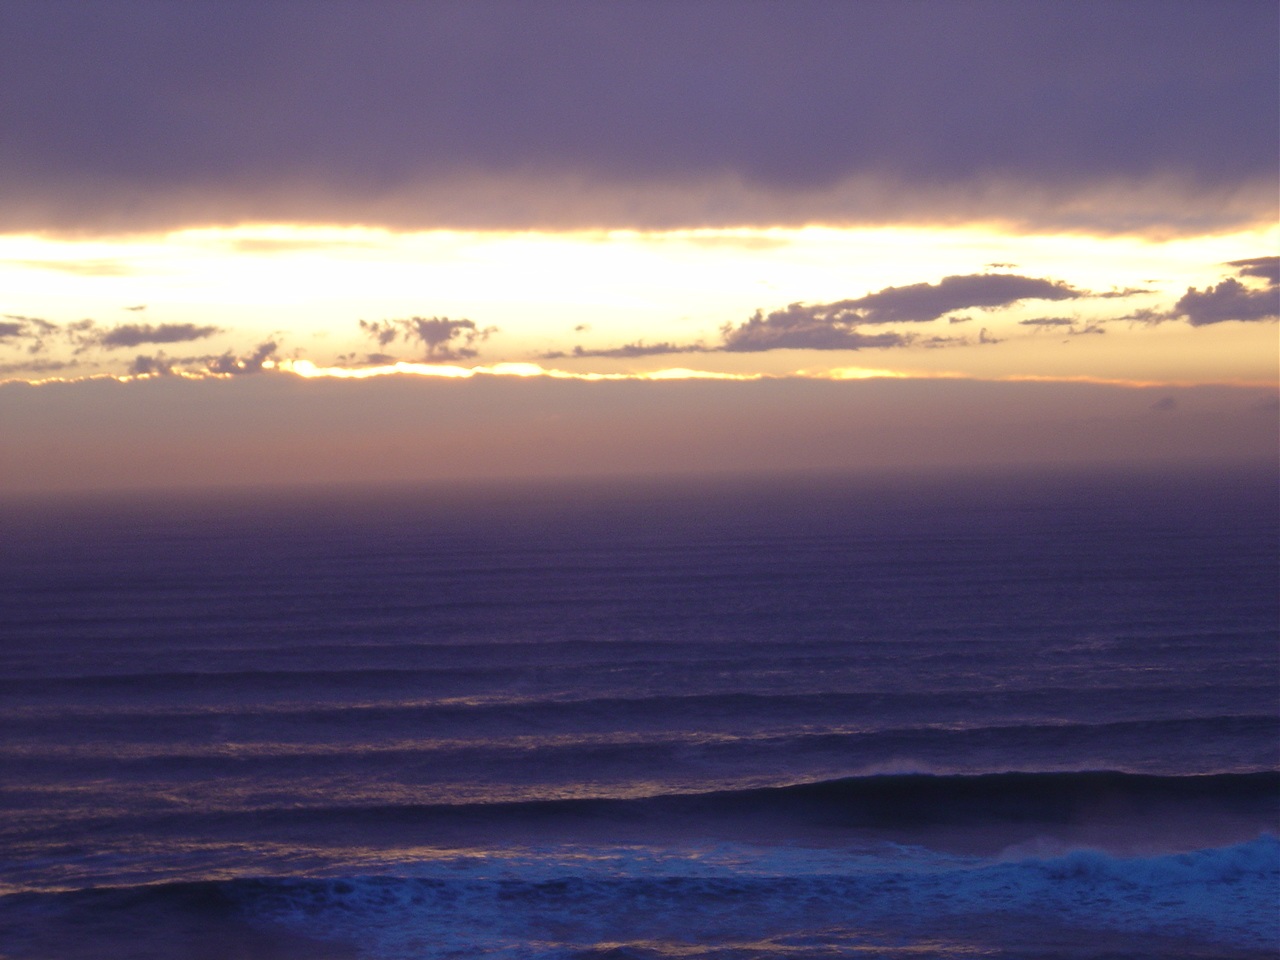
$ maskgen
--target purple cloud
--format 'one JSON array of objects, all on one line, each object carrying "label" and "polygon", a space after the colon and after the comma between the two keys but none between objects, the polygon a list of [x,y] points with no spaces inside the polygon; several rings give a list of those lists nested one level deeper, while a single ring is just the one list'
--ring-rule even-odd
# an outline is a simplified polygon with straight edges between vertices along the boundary
[{"label": "purple cloud", "polygon": [[426,318],[416,316],[379,321],[359,320],[359,326],[381,346],[387,346],[398,339],[421,344],[426,350],[425,360],[443,362],[475,357],[478,353],[473,344],[486,340],[497,328],[478,328],[474,321],[467,319],[452,320],[447,317],[434,317]]},{"label": "purple cloud", "polygon": [[845,310],[836,305],[807,306],[799,303],[765,314],[757,310],[751,318],[739,325],[726,324],[721,329],[723,340],[722,351],[741,352],[780,349],[856,350],[866,348],[904,346],[912,340],[910,336],[891,332],[867,334],[855,328],[861,317],[856,312]]},{"label": "purple cloud", "polygon": [[[1275,78],[1276,6],[1266,2],[1135,0],[1121,4],[975,1],[918,6],[889,0],[797,0],[784,4],[713,0],[682,4],[471,1],[467,3],[262,3],[257,0],[74,4],[50,2],[4,4],[0,24],[9,52],[0,62],[0,189],[8,199],[0,216],[3,228],[141,226],[293,219],[430,226],[683,225],[937,217],[950,213],[1025,216],[1119,228],[1254,221],[1274,209],[1278,99]],[[1115,183],[1155,184],[1170,173],[1184,185],[1137,215],[1116,211]],[[1266,198],[1244,210],[1222,200],[1265,185]],[[863,184],[833,209],[833,186]]]},{"label": "purple cloud", "polygon": [[1273,286],[1280,285],[1280,256],[1265,256],[1254,258],[1232,261],[1228,264],[1239,268],[1238,275],[1248,277],[1254,277],[1263,279]]},{"label": "purple cloud", "polygon": [[642,341],[613,348],[590,349],[576,346],[570,351],[552,351],[541,355],[542,359],[552,360],[568,358],[581,358],[586,357],[627,359],[647,356],[693,352],[705,352],[707,348],[701,344],[689,344],[681,345],[670,342],[647,344]]},{"label": "purple cloud", "polygon": [[278,345],[275,341],[268,341],[261,344],[251,353],[242,357],[238,357],[229,352],[217,357],[206,359],[206,366],[210,373],[226,375],[235,375],[259,373],[263,370],[265,362],[270,359],[275,359]]},{"label": "purple cloud", "polygon": [[852,313],[858,311],[861,323],[925,322],[937,319],[952,311],[974,307],[992,309],[1029,299],[1061,300],[1077,298],[1086,295],[1061,282],[1008,274],[973,274],[944,277],[938,284],[920,283],[899,287],[889,287],[863,297],[832,304],[827,310]]},{"label": "purple cloud", "polygon": [[1260,290],[1248,288],[1235,278],[1228,278],[1217,284],[1206,288],[1202,291],[1190,287],[1174,306],[1173,315],[1185,316],[1194,327],[1233,320],[1242,321],[1254,321],[1273,320],[1280,318],[1280,293],[1274,286]]},{"label": "purple cloud", "polygon": [[199,340],[220,332],[221,328],[214,326],[202,326],[190,323],[177,324],[124,324],[99,332],[95,338],[96,343],[107,349],[133,347],[148,343],[172,343]]}]

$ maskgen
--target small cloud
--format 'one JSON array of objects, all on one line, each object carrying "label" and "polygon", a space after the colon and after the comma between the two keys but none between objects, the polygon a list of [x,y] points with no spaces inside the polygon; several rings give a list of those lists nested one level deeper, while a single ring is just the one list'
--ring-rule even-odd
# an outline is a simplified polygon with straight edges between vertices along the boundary
[{"label": "small cloud", "polygon": [[947,318],[950,324],[956,324],[969,322],[973,320],[973,317],[969,315],[956,315]]},{"label": "small cloud", "polygon": [[1124,298],[1156,292],[1149,288],[1145,288],[1131,287],[1118,290],[1092,294],[1093,298],[1102,299]]},{"label": "small cloud", "polygon": [[28,354],[40,353],[46,348],[45,339],[59,331],[58,325],[41,318],[6,313],[0,321],[0,343],[10,344],[16,342],[25,347]]},{"label": "small cloud", "polygon": [[139,305],[125,306],[121,309],[132,312],[139,312],[147,310],[147,304],[141,304]]},{"label": "small cloud", "polygon": [[1087,295],[1062,282],[1010,274],[973,274],[946,276],[937,284],[921,283],[898,287],[889,287],[866,296],[830,305],[829,310],[859,311],[861,323],[925,322],[937,319],[950,312],[970,308],[995,309],[1026,300],[1061,300],[1078,298]]},{"label": "small cloud", "polygon": [[1184,296],[1178,300],[1173,309],[1174,315],[1185,316],[1194,327],[1228,321],[1264,321],[1280,319],[1280,298],[1273,286],[1260,290],[1248,288],[1235,278],[1229,278],[1202,291],[1190,287]]},{"label": "small cloud", "polygon": [[279,345],[274,341],[267,341],[257,347],[254,352],[244,357],[237,357],[229,352],[206,361],[206,366],[210,373],[222,375],[238,375],[262,372],[266,361],[276,359],[275,353]]},{"label": "small cloud", "polygon": [[1178,404],[1176,398],[1170,396],[1166,396],[1156,401],[1151,405],[1150,409],[1159,412],[1166,412],[1175,410]]},{"label": "small cloud", "polygon": [[614,348],[586,349],[576,345],[571,352],[555,351],[541,355],[541,359],[552,360],[556,359],[588,357],[603,358],[631,358],[678,353],[705,352],[706,348],[700,344],[679,345],[669,342],[647,344],[641,341]]},{"label": "small cloud", "polygon": [[154,356],[138,355],[128,369],[128,374],[132,376],[156,376],[169,375],[175,372],[175,365],[162,352]]},{"label": "small cloud", "polygon": [[5,376],[12,373],[37,374],[52,373],[80,366],[79,361],[60,361],[39,359],[23,362],[0,364],[0,376]]},{"label": "small cloud", "polygon": [[1032,326],[1045,328],[1048,327],[1070,327],[1074,325],[1076,321],[1074,319],[1065,317],[1043,317],[1037,318],[1027,319],[1019,321],[1020,325]]},{"label": "small cloud", "polygon": [[1019,321],[1019,325],[1031,326],[1039,330],[1054,330],[1065,333],[1069,336],[1075,336],[1089,334],[1102,334],[1106,332],[1099,322],[1094,321],[1081,324],[1078,318],[1072,318],[1056,316],[1033,318]]},{"label": "small cloud", "polygon": [[1280,285],[1280,256],[1265,256],[1261,257],[1231,261],[1227,264],[1238,268],[1238,276],[1259,278],[1267,281],[1269,285],[1274,286]]},{"label": "small cloud", "polygon": [[96,332],[92,341],[106,349],[133,347],[148,343],[172,343],[196,341],[222,331],[217,326],[200,326],[189,323],[179,324],[123,324],[110,329]]},{"label": "small cloud", "polygon": [[896,333],[865,334],[855,327],[860,315],[833,305],[808,306],[794,302],[784,309],[765,314],[757,310],[753,316],[738,326],[727,324],[722,327],[723,344],[720,349],[729,352],[749,352],[778,349],[856,350],[866,348],[903,346],[912,341],[910,336]]},{"label": "small cloud", "polygon": [[451,361],[473,357],[478,353],[473,344],[486,340],[498,328],[492,327],[481,329],[470,319],[453,320],[447,317],[414,317],[377,321],[359,320],[360,327],[382,347],[401,339],[407,342],[417,341],[426,349],[426,361]]},{"label": "small cloud", "polygon": [[997,338],[990,334],[987,328],[981,328],[979,336],[979,344],[995,344],[1003,342],[1003,338]]},{"label": "small cloud", "polygon": [[1178,314],[1170,311],[1164,311],[1151,308],[1143,308],[1115,319],[1127,320],[1150,325],[1158,324],[1177,318]]}]

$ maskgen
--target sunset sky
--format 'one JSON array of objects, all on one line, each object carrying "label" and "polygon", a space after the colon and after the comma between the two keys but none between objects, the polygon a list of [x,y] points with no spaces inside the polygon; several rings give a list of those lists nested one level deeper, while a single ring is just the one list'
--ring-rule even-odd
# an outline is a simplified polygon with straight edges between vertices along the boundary
[{"label": "sunset sky", "polygon": [[339,480],[1264,458],[1276,456],[1280,247],[1277,207],[1280,19],[1275,2],[622,2],[618,3],[26,2],[0,2],[0,197],[0,491]]}]

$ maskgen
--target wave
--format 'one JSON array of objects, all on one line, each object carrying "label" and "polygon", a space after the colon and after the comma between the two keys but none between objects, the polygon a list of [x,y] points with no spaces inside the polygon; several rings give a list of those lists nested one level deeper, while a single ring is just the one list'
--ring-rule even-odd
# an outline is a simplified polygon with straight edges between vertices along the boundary
[{"label": "wave", "polygon": [[1189,776],[1165,776],[1106,771],[975,774],[882,774],[805,783],[700,792],[621,796],[581,794],[568,797],[549,786],[518,799],[415,803],[401,790],[392,801],[341,803],[322,793],[296,795],[287,806],[242,802],[226,807],[88,817],[84,825],[102,834],[185,835],[237,840],[288,838],[327,845],[337,836],[349,843],[388,846],[406,842],[433,847],[554,842],[661,842],[683,838],[838,843],[868,840],[925,845],[938,850],[985,853],[1038,843],[1049,847],[1085,843],[1116,851],[1171,851],[1236,841],[1280,828],[1280,771]]},{"label": "wave", "polygon": [[489,856],[467,864],[444,863],[392,875],[257,877],[0,897],[1,953],[13,960],[55,955],[68,960],[106,955],[127,942],[134,957],[252,956],[265,959],[364,957],[376,960],[422,960],[450,956],[520,957],[535,960],[602,957],[808,958],[850,956],[1095,958],[1104,956],[1252,958],[1275,955],[1274,901],[1280,889],[1280,840],[1267,835],[1242,844],[1169,856],[1123,858],[1092,851],[1003,862],[970,858],[835,858],[791,849],[781,860],[763,848],[688,849],[649,865],[634,848],[602,860],[560,850],[524,851],[523,858]]}]

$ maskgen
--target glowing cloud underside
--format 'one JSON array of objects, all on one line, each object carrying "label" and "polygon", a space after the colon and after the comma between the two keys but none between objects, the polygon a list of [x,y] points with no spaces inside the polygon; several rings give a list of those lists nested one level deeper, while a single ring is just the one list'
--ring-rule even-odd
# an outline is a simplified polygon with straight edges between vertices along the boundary
[{"label": "glowing cloud underside", "polygon": [[396,375],[404,375],[451,379],[463,379],[479,376],[502,376],[522,378],[540,377],[589,381],[702,379],[750,381],[764,378],[762,374],[737,374],[676,368],[634,373],[580,373],[546,368],[534,363],[508,362],[470,367],[400,361],[391,364],[354,368],[334,366],[320,367],[307,360],[281,360],[274,368],[308,379],[319,378],[361,379]]}]

